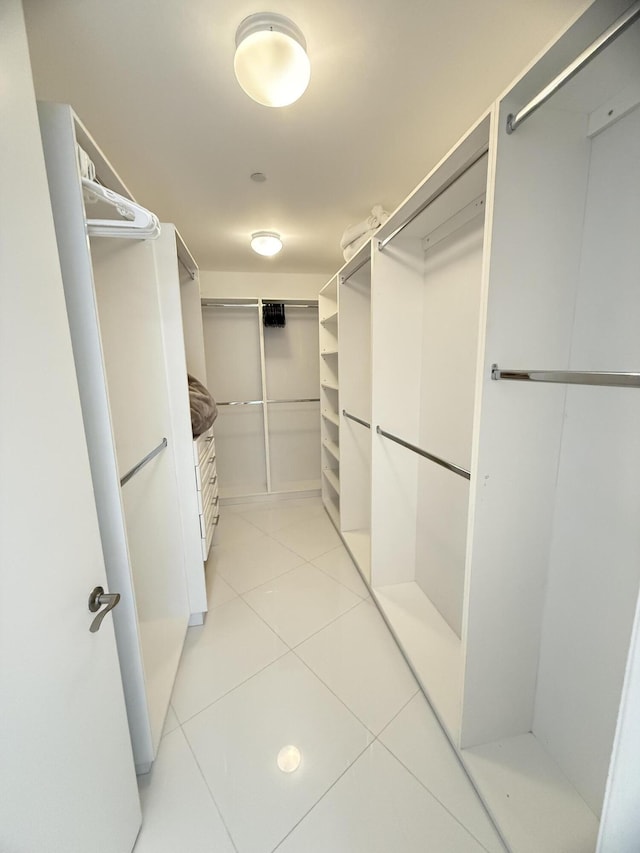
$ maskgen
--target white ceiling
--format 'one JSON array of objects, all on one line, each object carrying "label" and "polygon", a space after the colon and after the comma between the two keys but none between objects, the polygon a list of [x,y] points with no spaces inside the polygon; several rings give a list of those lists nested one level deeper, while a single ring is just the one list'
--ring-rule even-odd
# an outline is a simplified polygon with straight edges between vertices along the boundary
[{"label": "white ceiling", "polygon": [[[377,201],[391,211],[490,103],[568,21],[588,5],[587,0],[387,0],[277,0],[276,4],[217,0],[24,0],[37,96],[71,104],[136,198],[165,220],[175,222],[202,269],[218,270],[331,273],[343,263],[338,243],[345,227],[366,217]],[[306,37],[313,72],[308,90],[298,102],[284,109],[264,108],[247,97],[234,80],[233,61],[235,31],[242,18],[257,11],[275,11],[294,19]],[[249,250],[249,233],[263,229],[280,231],[286,247],[277,258],[261,259]],[[256,170],[267,174],[267,183],[256,184],[248,178]]]}]

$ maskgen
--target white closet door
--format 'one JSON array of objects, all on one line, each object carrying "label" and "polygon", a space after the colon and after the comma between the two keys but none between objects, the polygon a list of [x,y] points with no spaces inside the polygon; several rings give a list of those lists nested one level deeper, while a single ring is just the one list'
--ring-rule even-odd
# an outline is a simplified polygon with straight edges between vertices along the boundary
[{"label": "white closet door", "polygon": [[[132,849],[140,824],[140,812],[111,613],[96,634],[88,632],[93,616],[87,609],[88,595],[95,585],[107,586],[93,491],[35,105],[23,19],[19,0],[5,0],[0,6],[0,78],[12,82],[0,88],[0,149],[0,230],[3,246],[0,258],[0,436],[0,850],[14,853],[83,852],[124,853]],[[24,192],[25,175],[29,175],[29,193]]]}]

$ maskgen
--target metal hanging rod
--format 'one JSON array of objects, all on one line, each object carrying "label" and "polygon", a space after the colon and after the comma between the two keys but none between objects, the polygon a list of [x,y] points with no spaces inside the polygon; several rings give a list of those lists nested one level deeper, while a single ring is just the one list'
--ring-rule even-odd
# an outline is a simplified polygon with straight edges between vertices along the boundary
[{"label": "metal hanging rod", "polygon": [[136,474],[152,459],[160,453],[163,449],[167,447],[167,438],[165,437],[160,444],[156,447],[122,477],[120,481],[120,485],[123,486]]},{"label": "metal hanging rod", "polygon": [[349,413],[343,408],[342,414],[347,418],[363,426],[368,429],[370,429],[370,424],[363,420]]},{"label": "metal hanging rod", "polygon": [[[205,299],[201,299],[201,303],[203,307],[241,308],[259,308],[259,302],[243,303],[223,303]],[[301,308],[317,310],[319,305],[312,303],[299,303],[294,301],[282,300],[273,300],[271,299],[262,301],[262,305],[269,304],[283,304],[290,308]]]},{"label": "metal hanging rod", "polygon": [[508,114],[506,122],[506,130],[509,135],[562,87],[640,17],[640,0],[638,0],[568,66],[558,75],[537,95],[515,114]]},{"label": "metal hanging rod", "polygon": [[320,398],[297,398],[293,399],[269,399],[265,400],[239,401],[233,401],[217,402],[217,406],[236,406],[251,405],[276,404],[299,403],[305,403],[320,402]]},{"label": "metal hanging rod", "polygon": [[470,481],[471,476],[469,471],[465,469],[426,451],[400,438],[385,431],[378,425],[376,428],[376,432],[384,437],[389,439],[402,446],[446,469]]},{"label": "metal hanging rod", "polygon": [[258,302],[246,303],[224,303],[214,302],[210,300],[202,299],[201,303],[203,307],[240,308],[258,308],[259,306]]},{"label": "metal hanging rod", "polygon": [[[350,280],[353,276],[357,272],[368,263],[369,263],[371,259],[370,256],[367,256],[352,270],[345,276],[340,278],[340,283],[344,285]],[[368,246],[368,240],[367,243]]]},{"label": "metal hanging rod", "polygon": [[266,402],[269,404],[276,404],[299,403],[311,403],[320,402],[320,398],[299,398],[297,399],[268,399]]},{"label": "metal hanging rod", "polygon": [[468,171],[487,154],[489,146],[487,142],[477,151],[458,169],[436,190],[406,219],[388,236],[383,240],[378,242],[378,249],[381,251],[402,231],[442,195]]},{"label": "metal hanging rod", "polygon": [[550,371],[532,370],[508,370],[499,368],[497,364],[492,364],[491,377],[494,380],[508,379],[507,380],[586,385],[593,386],[624,387],[633,387],[640,388],[640,373],[620,372],[572,371],[564,371],[554,370]]}]

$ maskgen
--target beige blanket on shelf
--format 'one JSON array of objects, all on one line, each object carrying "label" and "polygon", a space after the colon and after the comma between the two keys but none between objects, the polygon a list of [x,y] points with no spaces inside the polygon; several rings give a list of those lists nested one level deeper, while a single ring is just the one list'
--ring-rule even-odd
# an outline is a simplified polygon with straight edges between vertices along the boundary
[{"label": "beige blanket on shelf", "polygon": [[194,439],[205,432],[214,422],[217,416],[217,406],[213,398],[205,386],[194,377],[188,374],[188,383],[190,402],[190,409],[192,428],[192,434]]}]

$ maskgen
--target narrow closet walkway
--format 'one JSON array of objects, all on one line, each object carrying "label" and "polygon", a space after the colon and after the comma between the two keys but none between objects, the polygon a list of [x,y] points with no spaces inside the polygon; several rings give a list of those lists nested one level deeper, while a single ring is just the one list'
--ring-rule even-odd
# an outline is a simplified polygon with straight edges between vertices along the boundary
[{"label": "narrow closet walkway", "polygon": [[489,820],[326,515],[319,498],[225,506],[206,570],[210,610],[204,626],[189,629],[162,741],[152,773],[139,779],[144,823],[134,853],[267,853],[276,849],[282,853],[479,853],[505,850]]}]

